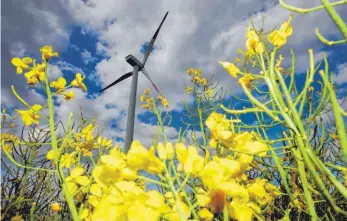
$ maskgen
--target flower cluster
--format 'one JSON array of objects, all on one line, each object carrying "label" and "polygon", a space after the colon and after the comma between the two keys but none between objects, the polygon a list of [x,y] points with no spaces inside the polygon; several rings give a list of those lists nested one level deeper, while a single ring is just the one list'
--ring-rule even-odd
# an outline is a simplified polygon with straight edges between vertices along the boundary
[{"label": "flower cluster", "polygon": [[154,100],[154,98],[150,96],[149,97],[150,91],[147,87],[147,89],[145,89],[144,94],[140,96],[140,99],[142,103],[141,106],[142,108],[150,110],[153,110],[157,102],[158,103],[162,106],[165,107],[169,108],[169,104],[166,98],[161,95],[159,95],[157,96],[157,100]]},{"label": "flower cluster", "polygon": [[195,91],[199,88],[202,89],[202,93],[205,94],[209,98],[213,96],[213,88],[209,88],[209,83],[206,78],[202,77],[202,71],[199,69],[194,69],[190,68],[187,70],[187,74],[192,77],[191,78],[190,80],[194,85],[194,87],[185,86],[185,91],[188,95],[189,94],[193,91]]},{"label": "flower cluster", "polygon": [[[121,152],[118,148],[114,148],[106,155],[102,155],[98,163],[92,172],[92,177],[93,181],[90,186],[88,200],[89,205],[80,215],[83,220],[158,220],[160,217],[166,220],[181,220],[177,211],[175,201],[170,204],[165,202],[165,197],[160,193],[154,190],[146,192],[144,187],[137,173],[140,169],[153,174],[164,174],[164,162],[156,156],[155,147],[153,146],[148,150],[144,147],[138,141],[134,141],[127,155]],[[182,199],[178,199],[180,206],[185,212],[188,218],[190,214],[189,209]],[[87,184],[87,179],[83,180],[79,176],[79,182],[75,179],[76,183]],[[161,155],[163,158],[163,153],[173,152],[173,148],[167,152],[167,148],[163,148]],[[173,154],[166,154],[167,157]]]},{"label": "flower cluster", "polygon": [[248,28],[248,32],[246,34],[246,38],[247,38],[246,42],[246,46],[248,50],[247,53],[247,54],[252,55],[256,53],[258,53],[259,54],[264,52],[264,48],[265,48],[263,43],[261,42],[259,37],[255,30]]},{"label": "flower cluster", "polygon": [[287,42],[287,37],[291,36],[293,32],[292,26],[290,24],[292,17],[290,17],[288,21],[284,22],[281,26],[279,30],[275,30],[271,32],[268,36],[268,41],[275,46],[275,47],[280,48]]},{"label": "flower cluster", "polygon": [[[64,77],[60,77],[54,81],[48,82],[47,75],[47,70],[48,60],[52,57],[57,57],[58,53],[53,51],[52,46],[45,46],[41,48],[42,58],[42,63],[38,63],[30,57],[18,58],[16,57],[11,60],[11,62],[16,68],[16,74],[22,74],[24,69],[28,71],[24,75],[27,80],[27,84],[33,88],[38,82],[42,83],[46,82],[51,87],[55,89],[55,93],[52,93],[52,95],[62,95],[65,100],[69,100],[73,99],[75,95],[73,91],[66,91],[66,89],[70,87],[74,87],[81,88],[82,91],[87,92],[87,87],[83,82],[83,78],[81,74],[77,72],[75,79],[67,87],[67,83]],[[25,110],[16,110],[19,115],[21,115],[23,121],[25,125],[37,124],[39,123],[40,115],[39,111],[43,109],[43,105],[36,104]],[[52,92],[47,88],[42,88],[48,93]],[[41,84],[42,86],[46,84]]]},{"label": "flower cluster", "polygon": [[201,76],[202,74],[201,70],[199,69],[193,69],[191,68],[187,70],[187,74],[192,77],[191,78],[190,81],[196,85],[199,86],[204,87],[204,88],[208,86],[208,84],[207,79]]},{"label": "flower cluster", "polygon": [[233,124],[235,122],[240,122],[237,120],[228,120],[225,115],[218,113],[214,112],[209,115],[206,121],[206,126],[210,129],[212,136],[211,135],[210,146],[215,149],[219,144],[226,148],[231,149],[237,150],[241,152],[262,156],[266,155],[267,149],[268,151],[268,146],[264,143],[254,139],[258,139],[259,137],[256,133],[244,132],[239,134],[232,132],[234,131]]},{"label": "flower cluster", "polygon": [[[265,46],[258,34],[254,29],[248,28],[246,35],[246,47],[247,49],[246,56],[252,64],[252,68],[256,66],[256,60],[251,59],[253,55],[258,54],[262,54],[265,50]],[[282,47],[286,42],[288,36],[292,35],[293,30],[290,24],[291,16],[288,21],[284,22],[281,26],[279,30],[275,30],[271,32],[268,36],[268,41],[272,44],[278,48]],[[245,86],[245,88],[250,89],[253,87],[251,83],[255,80],[255,76],[249,73],[242,73],[238,67],[233,63],[229,62],[225,62],[219,61],[222,67],[227,70],[227,71],[233,78],[237,78],[240,73],[243,76],[239,79],[238,83]],[[285,70],[280,66],[283,60],[283,56],[279,56],[275,65],[275,69],[282,73],[285,73]],[[235,57],[235,63],[239,63],[239,58]],[[239,54],[242,54],[242,52],[239,48]]]},{"label": "flower cluster", "polygon": [[[168,189],[162,194],[154,190],[146,192],[138,172],[142,170],[160,177],[165,182],[168,176],[165,167],[165,161],[174,159],[175,153],[178,161],[177,171],[201,180],[203,186],[195,188],[195,195],[199,209],[197,213],[201,220],[213,220],[213,214],[222,212],[225,206],[231,218],[241,221],[250,221],[255,213],[260,213],[261,209],[270,203],[278,194],[277,188],[263,179],[248,180],[244,172],[249,165],[250,161],[245,165],[240,156],[236,159],[215,157],[210,161],[206,163],[195,147],[191,146],[186,147],[183,143],[172,144],[168,143],[164,144],[160,143],[147,149],[138,141],[134,141],[127,154],[122,153],[119,148],[112,148],[107,155],[102,155],[98,163],[93,170],[89,179],[84,174],[84,170],[76,166],[68,178],[68,185],[72,192],[87,195],[88,205],[80,214],[81,220],[150,220],[180,220],[182,213],[187,220],[191,215],[191,210],[182,191],[176,195]],[[89,187],[89,194],[84,190]]]},{"label": "flower cluster", "polygon": [[[48,60],[52,57],[57,57],[58,53],[53,51],[52,46],[45,46],[41,48],[42,58],[42,63],[38,63],[30,57],[18,58],[16,57],[11,60],[11,62],[16,68],[16,74],[22,74],[24,70],[28,70],[24,75],[27,80],[27,84],[33,88],[37,83],[46,81],[47,76],[46,72],[47,70]],[[67,88],[66,83],[67,85],[65,78],[60,77],[56,80],[49,83],[50,86],[54,88],[57,94],[62,94],[66,100],[71,100],[74,96],[74,91],[69,91],[63,94],[62,93]],[[81,88],[84,92],[88,90],[83,82],[82,74],[77,73],[75,79],[71,83],[71,87],[77,87]]]},{"label": "flower cluster", "polygon": [[[70,153],[66,153],[61,156],[60,165],[62,167],[70,168],[72,164],[76,162],[76,157],[80,152],[84,156],[92,156],[92,149],[98,149],[102,147],[108,149],[112,148],[112,140],[101,136],[96,137],[93,135],[96,128],[98,127],[94,125],[94,121],[83,128],[78,132],[71,138],[66,141],[67,145],[75,151]],[[47,152],[47,159],[52,160],[56,159],[59,156],[60,150],[53,150],[53,149]]]},{"label": "flower cluster", "polygon": [[8,133],[1,133],[1,141],[10,142],[15,143],[19,141],[19,139],[16,135]]}]

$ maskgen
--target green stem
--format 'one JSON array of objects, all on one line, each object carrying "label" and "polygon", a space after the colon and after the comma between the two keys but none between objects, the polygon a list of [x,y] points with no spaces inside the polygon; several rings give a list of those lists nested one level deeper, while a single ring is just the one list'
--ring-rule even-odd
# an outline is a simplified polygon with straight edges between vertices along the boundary
[{"label": "green stem", "polygon": [[[45,71],[45,82],[46,86],[47,102],[49,110],[49,124],[51,132],[51,138],[53,150],[58,150],[58,147],[56,135],[55,126],[54,114],[53,99],[48,80],[48,76],[47,71],[48,73],[48,68],[46,68]],[[58,166],[57,170],[60,178],[62,182],[62,189],[73,219],[74,221],[78,221],[80,220],[76,206],[73,198],[68,188],[62,169]],[[54,162],[57,164],[59,160],[57,157]]]},{"label": "green stem", "polygon": [[[336,24],[341,32],[341,33],[344,37],[346,41],[347,39],[347,26],[346,24],[340,16],[336,11],[332,5],[333,4],[330,4],[328,0],[321,0],[321,2],[328,13],[333,20]],[[342,1],[346,4],[347,3],[346,1]]]}]

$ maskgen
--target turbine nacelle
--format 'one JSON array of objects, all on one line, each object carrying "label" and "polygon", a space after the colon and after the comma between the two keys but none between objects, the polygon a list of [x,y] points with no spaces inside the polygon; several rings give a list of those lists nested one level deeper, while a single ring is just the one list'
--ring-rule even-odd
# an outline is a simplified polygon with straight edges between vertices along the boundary
[{"label": "turbine nacelle", "polygon": [[125,58],[128,64],[129,63],[132,67],[137,66],[139,67],[139,70],[140,72],[143,67],[144,69],[144,65],[137,59],[132,55],[131,54],[127,56],[125,57],[127,58]]}]

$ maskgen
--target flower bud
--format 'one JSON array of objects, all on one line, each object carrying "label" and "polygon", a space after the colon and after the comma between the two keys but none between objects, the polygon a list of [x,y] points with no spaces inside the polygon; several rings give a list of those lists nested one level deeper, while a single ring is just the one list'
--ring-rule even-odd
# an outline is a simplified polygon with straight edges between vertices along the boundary
[{"label": "flower bud", "polygon": [[170,160],[174,158],[174,151],[172,143],[168,142],[167,144],[166,142],[166,150],[168,159],[170,159]]},{"label": "flower bud", "polygon": [[165,146],[164,147],[163,143],[158,143],[157,148],[159,159],[164,160],[168,159],[167,158],[167,154]]}]

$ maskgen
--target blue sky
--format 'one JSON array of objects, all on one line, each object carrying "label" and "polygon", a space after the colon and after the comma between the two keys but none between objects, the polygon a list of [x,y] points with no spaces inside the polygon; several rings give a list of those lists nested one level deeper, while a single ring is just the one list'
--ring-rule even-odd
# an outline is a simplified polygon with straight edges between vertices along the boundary
[{"label": "blue sky", "polygon": [[[125,134],[127,107],[131,80],[127,79],[101,95],[97,91],[132,69],[125,61],[125,56],[132,53],[141,61],[145,48],[166,11],[170,11],[160,33],[147,63],[147,70],[164,95],[170,100],[172,123],[167,131],[171,140],[175,141],[180,127],[184,127],[180,119],[184,112],[181,101],[193,102],[192,97],[184,93],[184,85],[190,85],[189,78],[184,72],[190,67],[202,69],[204,76],[209,77],[213,74],[226,90],[233,89],[239,96],[244,97],[239,86],[219,65],[217,61],[233,61],[238,48],[245,48],[245,25],[249,23],[251,14],[257,25],[261,23],[261,14],[265,15],[266,29],[280,24],[289,18],[289,13],[271,1],[237,1],[233,3],[220,0],[217,5],[207,1],[197,7],[194,1],[178,1],[174,3],[167,1],[156,1],[158,8],[152,13],[147,13],[154,9],[139,1],[110,2],[106,1],[91,1],[87,4],[76,0],[68,3],[61,1],[53,3],[54,7],[44,3],[39,6],[27,3],[19,9],[21,21],[33,21],[33,28],[26,31],[26,37],[20,37],[26,29],[25,24],[16,21],[9,12],[5,13],[3,26],[6,33],[2,37],[2,45],[8,44],[4,49],[6,53],[2,58],[2,77],[1,91],[2,105],[10,109],[22,107],[18,102],[14,101],[8,87],[12,83],[31,104],[45,101],[39,91],[26,92],[22,77],[14,74],[15,69],[8,65],[11,56],[38,55],[40,47],[47,44],[53,45],[61,56],[52,60],[51,73],[52,77],[64,76],[69,83],[78,71],[86,76],[85,82],[88,88],[88,94],[83,94],[77,91],[76,99],[68,103],[60,99],[56,100],[58,118],[65,122],[70,111],[79,112],[79,107],[83,108],[88,116],[96,116],[98,125],[105,128],[105,134],[120,143]],[[313,33],[316,26],[330,39],[342,38],[328,16],[323,11],[315,15],[294,15],[293,23],[294,33],[288,40],[288,44],[281,52],[285,58],[283,66],[287,69],[290,65],[289,49],[293,48],[297,56],[297,85],[303,85],[305,80],[304,72],[308,66],[308,49],[313,47],[316,60],[321,61],[323,53],[327,53],[331,71],[337,74],[339,96],[346,95],[347,72],[347,50],[345,46],[326,46],[319,42]],[[154,92],[149,82],[141,75],[139,79],[135,138],[143,142],[146,146],[150,145],[153,136],[156,132],[156,121],[153,114],[140,108],[139,96],[147,86]],[[319,0],[308,4],[293,0],[293,4],[305,6],[320,5]],[[241,119],[248,123],[252,123],[253,119],[248,114]],[[346,6],[341,6],[338,11],[346,17]],[[35,13],[27,13],[29,9],[40,10],[35,18]],[[138,9],[138,16],[129,16]],[[229,97],[224,103],[231,102]],[[240,107],[244,104],[233,103]],[[274,128],[272,135],[279,129]],[[4,7],[10,7],[5,1]],[[6,73],[12,71],[11,75]]]}]

